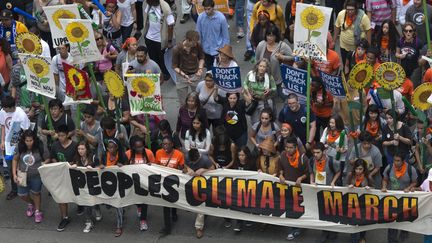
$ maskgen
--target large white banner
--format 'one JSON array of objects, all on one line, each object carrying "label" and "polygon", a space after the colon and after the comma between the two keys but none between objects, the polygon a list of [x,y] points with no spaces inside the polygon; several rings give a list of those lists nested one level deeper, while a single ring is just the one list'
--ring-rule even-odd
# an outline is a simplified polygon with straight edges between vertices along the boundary
[{"label": "large white banner", "polygon": [[329,23],[331,16],[332,9],[330,8],[300,3],[296,3],[296,10],[294,40],[294,48],[293,52],[295,56],[314,59],[323,61],[326,60],[327,46],[327,38]]},{"label": "large white banner", "polygon": [[29,54],[21,54],[20,52],[19,57],[23,66],[24,70],[27,80],[27,90],[54,99],[56,95],[56,88],[53,73],[51,69],[51,58]]},{"label": "large white banner", "polygon": [[91,20],[73,19],[60,19],[60,22],[63,28],[63,32],[64,32],[70,44],[70,53],[74,59],[72,64],[76,64],[97,61],[103,59],[103,57],[98,49],[95,38]]},{"label": "large white banner", "polygon": [[67,39],[62,26],[59,19],[81,19],[77,4],[69,4],[67,5],[61,5],[42,7],[47,17],[48,22],[50,27],[54,47],[58,47],[60,45],[68,43],[68,39]]},{"label": "large white banner", "polygon": [[292,183],[280,183],[278,178],[260,172],[221,169],[205,173],[205,175],[192,177],[177,170],[155,165],[131,165],[101,169],[73,168],[66,162],[47,164],[39,168],[43,183],[58,203],[74,203],[81,205],[109,204],[115,207],[120,207],[143,203],[147,204],[174,207],[194,212],[221,217],[225,217],[279,225],[351,233],[380,228],[389,228],[400,229],[423,234],[432,234],[432,194],[423,192],[407,193],[400,191],[391,191],[384,193],[377,190],[369,190],[358,188],[315,186],[304,184],[296,186]]}]

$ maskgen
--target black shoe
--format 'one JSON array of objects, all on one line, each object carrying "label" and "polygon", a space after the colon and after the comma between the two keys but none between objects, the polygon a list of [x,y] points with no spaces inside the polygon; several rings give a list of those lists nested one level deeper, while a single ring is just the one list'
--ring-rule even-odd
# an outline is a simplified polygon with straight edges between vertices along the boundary
[{"label": "black shoe", "polygon": [[234,228],[232,229],[236,232],[241,232],[242,228],[242,222],[237,222]]},{"label": "black shoe", "polygon": [[77,210],[76,212],[78,216],[85,214],[84,213],[84,207],[83,206],[79,206],[78,205]]},{"label": "black shoe", "polygon": [[172,216],[172,220],[173,222],[177,222],[178,218],[177,214],[173,214]]},{"label": "black shoe", "polygon": [[182,17],[182,19],[180,19],[180,23],[183,24],[187,22],[190,18],[190,15],[188,14],[184,14]]},{"label": "black shoe", "polygon": [[165,228],[163,228],[158,232],[162,235],[160,236],[165,236],[171,234],[171,230],[164,227]]},{"label": "black shoe", "polygon": [[12,191],[6,196],[6,200],[13,200],[16,196],[17,198],[17,192]]},{"label": "black shoe", "polygon": [[60,232],[64,231],[64,230],[69,223],[70,223],[70,219],[68,218],[63,218],[59,224],[57,228],[57,231]]},{"label": "black shoe", "polygon": [[247,50],[244,55],[244,61],[250,61],[254,54],[255,53],[251,50]]}]

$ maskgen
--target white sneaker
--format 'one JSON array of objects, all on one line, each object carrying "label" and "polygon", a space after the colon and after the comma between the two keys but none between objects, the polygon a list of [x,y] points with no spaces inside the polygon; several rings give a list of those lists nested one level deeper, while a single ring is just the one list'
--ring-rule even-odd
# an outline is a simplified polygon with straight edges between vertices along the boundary
[{"label": "white sneaker", "polygon": [[86,222],[85,224],[85,228],[83,230],[84,233],[88,233],[92,230],[93,226],[93,223],[91,222]]},{"label": "white sneaker", "polygon": [[100,222],[102,219],[102,214],[100,209],[95,209],[95,218],[97,222]]}]

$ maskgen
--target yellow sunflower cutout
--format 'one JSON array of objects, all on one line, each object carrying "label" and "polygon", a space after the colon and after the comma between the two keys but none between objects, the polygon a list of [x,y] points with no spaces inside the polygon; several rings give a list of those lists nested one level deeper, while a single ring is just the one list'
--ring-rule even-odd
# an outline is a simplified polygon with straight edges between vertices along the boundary
[{"label": "yellow sunflower cutout", "polygon": [[104,75],[104,81],[110,94],[114,96],[116,98],[122,98],[125,90],[123,83],[123,82],[120,77],[117,73],[111,70],[108,70]]},{"label": "yellow sunflower cutout", "polygon": [[75,69],[69,69],[68,73],[67,71],[67,76],[72,86],[75,90],[80,90],[84,88],[85,88],[85,80],[82,74]]},{"label": "yellow sunflower cutout", "polygon": [[424,83],[417,87],[414,91],[412,99],[412,105],[418,109],[423,110],[423,111],[429,109],[431,106],[432,105],[427,102],[428,98],[432,95],[432,83],[431,83],[427,82],[429,83]]},{"label": "yellow sunflower cutout", "polygon": [[76,19],[77,17],[74,13],[68,10],[58,9],[60,10],[55,11],[52,16],[53,20],[55,24],[59,29],[63,29],[61,24],[59,20],[60,19]]},{"label": "yellow sunflower cutout", "polygon": [[380,65],[375,72],[375,78],[378,83],[385,89],[389,90],[393,90],[398,88],[404,83],[406,75],[404,69],[399,64],[392,62],[387,62],[380,64]]},{"label": "yellow sunflower cutout", "polygon": [[27,61],[27,65],[32,72],[39,78],[42,78],[48,74],[50,69],[49,65],[44,61],[38,58],[31,58]]},{"label": "yellow sunflower cutout", "polygon": [[145,77],[138,77],[134,79],[133,79],[131,83],[133,90],[137,92],[140,95],[144,97],[152,96],[155,90],[155,85],[153,81],[149,78]]},{"label": "yellow sunflower cutout", "polygon": [[362,89],[368,85],[371,81],[373,78],[373,66],[370,65],[366,63],[359,63],[354,66],[350,72],[349,76],[348,83],[353,89]]},{"label": "yellow sunflower cutout", "polygon": [[41,55],[42,53],[42,46],[39,37],[32,33],[28,32],[25,32],[18,34],[15,41],[16,45],[17,48],[20,53],[25,53],[30,54]]},{"label": "yellow sunflower cutout", "polygon": [[321,10],[315,7],[311,6],[304,9],[301,14],[301,23],[303,27],[309,30],[314,30],[318,29],[322,27],[325,21],[325,17]]},{"label": "yellow sunflower cutout", "polygon": [[66,28],[65,32],[68,39],[71,42],[77,43],[82,42],[88,38],[89,34],[89,33],[87,29],[82,23],[76,22],[72,22],[67,25]]}]

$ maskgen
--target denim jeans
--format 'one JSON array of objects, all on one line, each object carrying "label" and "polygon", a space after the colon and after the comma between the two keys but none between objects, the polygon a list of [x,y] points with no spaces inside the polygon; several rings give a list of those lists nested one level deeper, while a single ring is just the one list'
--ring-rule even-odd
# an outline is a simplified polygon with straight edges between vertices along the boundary
[{"label": "denim jeans", "polygon": [[244,12],[245,0],[236,0],[235,4],[235,8],[236,22],[237,27],[241,27],[242,29],[244,26]]},{"label": "denim jeans", "polygon": [[10,177],[11,185],[11,191],[13,192],[17,192],[17,185],[14,180],[13,178],[12,167],[12,160],[6,160],[6,162],[7,164]]},{"label": "denim jeans", "polygon": [[432,235],[424,235],[424,243],[432,243]]}]

